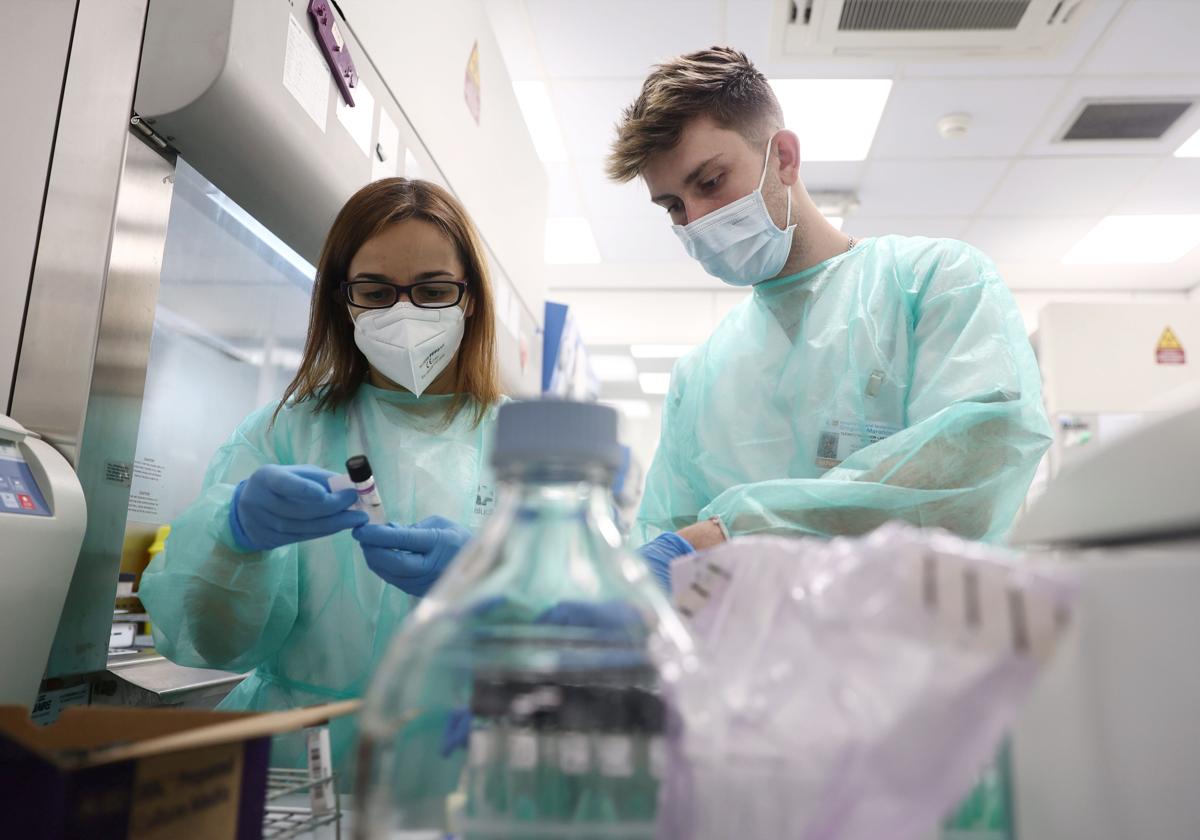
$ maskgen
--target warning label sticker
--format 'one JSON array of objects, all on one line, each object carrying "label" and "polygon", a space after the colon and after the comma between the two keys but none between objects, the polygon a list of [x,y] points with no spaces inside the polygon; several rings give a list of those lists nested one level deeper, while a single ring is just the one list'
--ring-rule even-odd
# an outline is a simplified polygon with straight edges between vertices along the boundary
[{"label": "warning label sticker", "polygon": [[1185,350],[1172,329],[1168,326],[1164,330],[1159,340],[1156,350],[1156,362],[1161,365],[1174,364],[1186,364]]}]

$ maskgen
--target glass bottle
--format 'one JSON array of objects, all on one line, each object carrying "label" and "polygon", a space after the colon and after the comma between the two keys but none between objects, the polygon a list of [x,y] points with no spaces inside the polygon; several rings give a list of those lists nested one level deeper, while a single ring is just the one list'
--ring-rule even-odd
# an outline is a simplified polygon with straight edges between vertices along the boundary
[{"label": "glass bottle", "polygon": [[398,831],[430,830],[469,840],[523,840],[528,837],[588,837],[598,821],[608,823],[604,836],[655,837],[654,791],[636,787],[657,785],[648,773],[637,773],[637,733],[626,719],[634,691],[667,699],[694,659],[691,638],[640,560],[622,550],[610,487],[623,456],[616,440],[617,413],[600,405],[544,400],[504,405],[499,415],[492,459],[501,491],[496,513],[425,598],[391,644],[367,695],[360,724],[357,838],[388,838]]}]

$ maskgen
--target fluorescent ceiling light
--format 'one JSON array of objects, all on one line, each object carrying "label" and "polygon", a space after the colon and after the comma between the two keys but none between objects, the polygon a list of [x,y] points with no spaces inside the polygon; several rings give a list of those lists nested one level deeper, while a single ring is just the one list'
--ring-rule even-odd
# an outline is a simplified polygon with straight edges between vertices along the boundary
[{"label": "fluorescent ceiling light", "polygon": [[1106,217],[1073,246],[1062,261],[1069,264],[1104,264],[1169,263],[1177,261],[1200,244],[1200,214],[1176,215],[1119,215]]},{"label": "fluorescent ceiling light", "polygon": [[558,265],[599,263],[601,260],[591,227],[586,218],[580,217],[551,217],[546,219],[545,230],[544,259],[545,263]]},{"label": "fluorescent ceiling light", "polygon": [[651,395],[664,395],[668,393],[670,380],[670,373],[664,373],[656,372],[654,373],[640,373],[638,379],[639,383],[644,393]]},{"label": "fluorescent ceiling light", "polygon": [[651,413],[650,404],[644,400],[623,400],[615,399],[613,400],[603,400],[602,403],[611,407],[619,411],[626,417],[630,419],[641,419],[648,418]]},{"label": "fluorescent ceiling light", "polygon": [[545,83],[540,81],[513,81],[513,88],[530,134],[540,159],[546,163],[567,161],[565,145]]},{"label": "fluorescent ceiling light", "polygon": [[589,356],[592,371],[600,382],[631,382],[636,381],[638,372],[636,364],[630,356],[624,355],[601,355]]},{"label": "fluorescent ceiling light", "polygon": [[695,345],[657,345],[646,344],[642,345],[632,345],[630,349],[631,356],[638,359],[665,359],[680,358],[695,349]]},{"label": "fluorescent ceiling light", "polygon": [[854,161],[866,159],[892,86],[891,79],[777,79],[770,82],[782,108],[786,125],[800,136],[800,155],[802,161]]},{"label": "fluorescent ceiling light", "polygon": [[1198,130],[1174,152],[1175,157],[1200,157],[1200,130]]},{"label": "fluorescent ceiling light", "polygon": [[835,216],[827,216],[826,221],[830,223],[837,230],[841,231],[845,220],[841,217]]}]

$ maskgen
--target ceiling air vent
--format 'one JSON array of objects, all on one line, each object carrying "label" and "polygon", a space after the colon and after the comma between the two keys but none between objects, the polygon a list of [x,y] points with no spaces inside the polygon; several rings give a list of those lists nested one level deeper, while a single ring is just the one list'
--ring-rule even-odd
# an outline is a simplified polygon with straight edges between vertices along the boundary
[{"label": "ceiling air vent", "polygon": [[1111,101],[1086,103],[1061,138],[1065,141],[1126,140],[1158,140],[1189,110],[1193,103],[1189,100],[1170,101]]},{"label": "ceiling air vent", "polygon": [[1078,30],[1081,20],[1097,0],[777,0],[773,39],[776,58],[789,59],[817,56],[876,57],[886,59],[921,59],[1021,57],[1037,57],[1055,54]]},{"label": "ceiling air vent", "polygon": [[1032,0],[845,0],[837,27],[842,31],[875,31],[879,32],[924,31],[1012,30],[1018,27]]}]

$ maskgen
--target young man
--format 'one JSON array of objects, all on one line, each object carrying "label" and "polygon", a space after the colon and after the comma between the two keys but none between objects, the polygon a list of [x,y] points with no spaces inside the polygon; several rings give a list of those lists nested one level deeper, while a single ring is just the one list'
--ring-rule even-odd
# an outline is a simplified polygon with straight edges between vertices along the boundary
[{"label": "young man", "polygon": [[[797,135],[785,129],[781,109],[766,79],[741,52],[717,47],[659,64],[621,120],[608,164],[609,177],[622,182],[642,177],[653,202],[664,208],[686,251],[712,275],[733,286],[753,286],[753,292],[698,349],[677,363],[665,403],[660,446],[649,472],[638,524],[642,540],[677,531],[695,548],[709,547],[732,534],[862,534],[891,519],[944,528],[978,540],[999,540],[1011,524],[1051,435],[1042,405],[1039,371],[1013,299],[987,256],[960,241],[888,236],[858,242],[833,228],[815,207],[800,178],[802,150]],[[647,559],[664,578],[679,541],[669,536]]]}]

